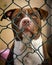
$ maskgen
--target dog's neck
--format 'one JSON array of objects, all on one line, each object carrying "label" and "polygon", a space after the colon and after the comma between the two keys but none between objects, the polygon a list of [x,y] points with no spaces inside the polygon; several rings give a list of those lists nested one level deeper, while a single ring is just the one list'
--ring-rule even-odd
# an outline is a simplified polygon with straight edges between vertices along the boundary
[{"label": "dog's neck", "polygon": [[[31,43],[35,46],[36,48],[39,47],[42,44],[42,38],[41,38],[41,34],[38,39],[32,39]],[[19,46],[21,45],[22,42],[20,41],[15,40],[15,43],[17,47],[19,42]],[[28,43],[29,42],[28,39],[25,39],[24,37],[23,42],[25,42]],[[26,41],[25,40],[26,40]]]}]

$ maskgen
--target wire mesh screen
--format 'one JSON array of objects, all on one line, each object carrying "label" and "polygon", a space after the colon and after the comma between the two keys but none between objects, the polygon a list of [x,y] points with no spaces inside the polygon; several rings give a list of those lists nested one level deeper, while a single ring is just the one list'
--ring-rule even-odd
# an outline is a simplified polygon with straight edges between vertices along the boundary
[{"label": "wire mesh screen", "polygon": [[[51,0],[47,1],[49,0],[44,0],[44,3],[38,8],[34,7],[34,9],[31,5],[31,1],[30,3],[31,0],[26,0],[24,1],[28,4],[27,5],[23,5],[23,7],[16,3],[15,0],[11,0],[11,3],[5,8],[0,7],[1,12],[0,15],[1,17],[2,15],[1,19],[1,23],[3,19],[5,19],[9,22],[11,22],[6,25],[6,26],[0,24],[0,27],[2,27],[1,31],[0,29],[0,34],[4,31],[4,30],[9,29],[13,31],[14,37],[11,41],[10,40],[8,44],[0,35],[0,41],[1,40],[2,40],[6,46],[7,47],[3,50],[0,50],[0,65],[51,65],[52,63],[52,46],[51,42],[52,44],[51,38],[52,40],[52,32],[51,34],[52,30],[51,32],[52,26],[52,21],[51,23],[52,19],[51,21],[52,15],[51,11],[52,9],[52,2]],[[44,10],[42,10],[42,6],[43,8],[46,4],[47,6],[50,10],[50,14],[49,14],[48,13],[46,10],[47,13],[44,13]],[[14,9],[11,9],[7,11],[6,11],[12,4],[16,4],[14,5],[18,8]],[[44,30],[48,32],[49,31],[50,33],[50,35],[48,36],[43,32],[41,31]],[[46,21],[43,22],[45,22],[41,27],[41,20],[45,20],[46,17]],[[50,30],[51,31],[47,30],[45,30],[45,26],[50,27]],[[46,51],[46,43],[47,45],[47,52],[50,57],[48,58],[45,49]],[[42,35],[45,39],[46,37],[46,41],[45,42],[42,38]],[[9,47],[11,43],[12,43],[11,47]],[[48,17],[47,16],[47,15],[50,15]],[[12,27],[9,26],[11,25]]]}]

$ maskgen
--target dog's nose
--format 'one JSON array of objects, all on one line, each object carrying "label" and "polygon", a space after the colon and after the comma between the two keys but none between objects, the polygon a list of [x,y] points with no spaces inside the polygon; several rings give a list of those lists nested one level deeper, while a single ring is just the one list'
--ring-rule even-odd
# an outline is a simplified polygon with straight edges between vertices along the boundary
[{"label": "dog's nose", "polygon": [[30,23],[30,21],[28,20],[24,20],[22,23],[23,26],[28,26]]}]

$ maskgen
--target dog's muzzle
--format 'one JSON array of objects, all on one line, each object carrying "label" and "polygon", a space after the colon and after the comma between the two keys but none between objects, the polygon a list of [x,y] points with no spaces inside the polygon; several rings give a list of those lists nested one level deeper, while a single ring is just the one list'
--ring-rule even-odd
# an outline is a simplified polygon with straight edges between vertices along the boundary
[{"label": "dog's muzzle", "polygon": [[22,29],[22,28],[27,31],[33,30],[34,24],[30,18],[28,17],[24,17],[20,22],[19,28]]}]

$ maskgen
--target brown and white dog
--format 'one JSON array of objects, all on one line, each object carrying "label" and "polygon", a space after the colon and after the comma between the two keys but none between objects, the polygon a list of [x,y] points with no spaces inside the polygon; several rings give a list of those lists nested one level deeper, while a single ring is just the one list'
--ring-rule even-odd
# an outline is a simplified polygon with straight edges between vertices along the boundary
[{"label": "brown and white dog", "polygon": [[13,54],[14,60],[14,65],[24,65],[22,64],[27,65],[37,65],[41,64],[44,59],[43,47],[41,46],[42,44],[41,29],[41,20],[46,20],[46,18],[48,14],[48,12],[42,9],[35,8],[29,9],[31,8],[21,9],[23,10],[16,8],[18,9],[13,9],[6,12],[1,19],[2,21],[2,19],[6,19],[8,16],[9,18],[12,22],[12,26],[14,34],[15,39],[14,52],[14,56]]}]

